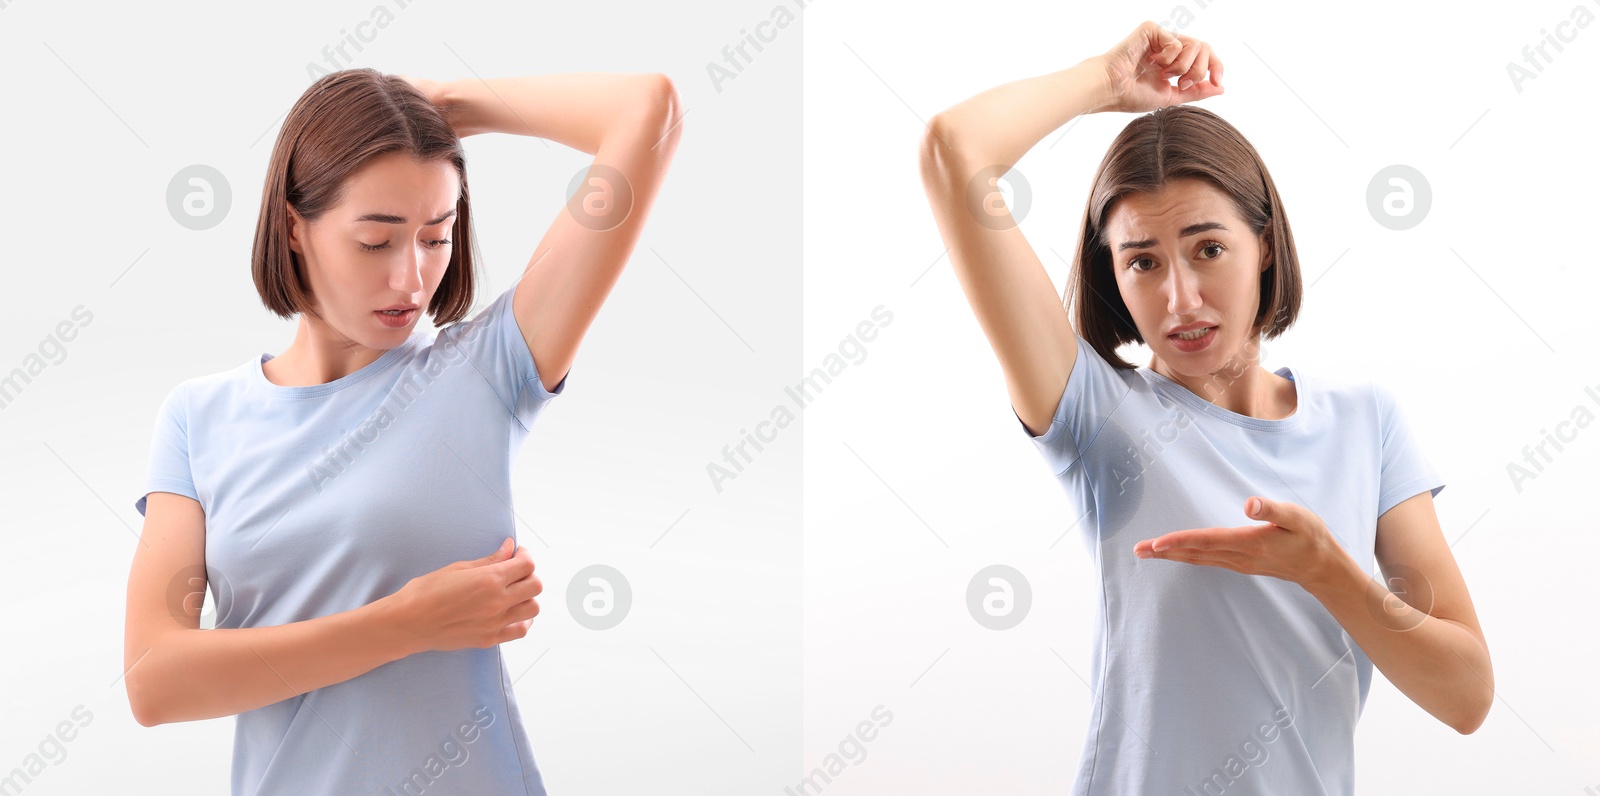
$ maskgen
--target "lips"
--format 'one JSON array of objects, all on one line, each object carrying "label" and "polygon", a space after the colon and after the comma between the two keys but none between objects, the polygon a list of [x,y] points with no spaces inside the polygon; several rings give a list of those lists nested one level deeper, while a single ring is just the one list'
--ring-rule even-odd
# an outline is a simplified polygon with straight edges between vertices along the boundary
[{"label": "lips", "polygon": [[374,311],[380,323],[390,328],[404,328],[409,326],[417,316],[417,310],[413,308],[401,311],[392,315],[382,311]]},{"label": "lips", "polygon": [[1193,339],[1186,339],[1178,334],[1168,335],[1169,344],[1179,351],[1186,353],[1194,353],[1208,348],[1215,340],[1218,334],[1216,327],[1202,327],[1203,330],[1196,330],[1197,337]]}]

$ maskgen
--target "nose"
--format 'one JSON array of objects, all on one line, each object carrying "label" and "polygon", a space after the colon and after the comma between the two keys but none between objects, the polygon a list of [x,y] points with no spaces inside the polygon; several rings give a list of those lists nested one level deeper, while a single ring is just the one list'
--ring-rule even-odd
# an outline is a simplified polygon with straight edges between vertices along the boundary
[{"label": "nose", "polygon": [[1188,264],[1180,259],[1168,272],[1166,288],[1168,296],[1168,313],[1175,316],[1182,316],[1191,314],[1202,306],[1197,275]]},{"label": "nose", "polygon": [[407,254],[399,259],[395,270],[390,273],[390,288],[396,291],[407,293],[416,293],[421,291],[422,281],[420,273],[421,264],[421,255],[417,252],[416,246],[407,247]]}]

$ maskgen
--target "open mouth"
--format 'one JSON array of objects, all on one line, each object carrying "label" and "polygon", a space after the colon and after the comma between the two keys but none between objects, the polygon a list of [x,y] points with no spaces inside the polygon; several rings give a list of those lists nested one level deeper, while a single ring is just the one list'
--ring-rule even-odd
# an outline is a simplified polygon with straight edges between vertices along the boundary
[{"label": "open mouth", "polygon": [[417,307],[405,310],[379,310],[374,313],[383,324],[392,327],[401,327],[411,322],[417,311]]},{"label": "open mouth", "polygon": [[1215,338],[1218,326],[1205,327],[1207,328],[1177,334],[1167,335],[1170,342],[1179,350],[1185,352],[1193,352],[1201,350],[1208,346]]}]

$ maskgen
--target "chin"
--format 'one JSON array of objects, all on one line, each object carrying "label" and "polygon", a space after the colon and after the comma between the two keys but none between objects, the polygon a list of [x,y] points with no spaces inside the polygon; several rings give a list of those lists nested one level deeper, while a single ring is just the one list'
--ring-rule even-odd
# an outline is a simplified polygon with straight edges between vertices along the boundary
[{"label": "chin", "polygon": [[1190,353],[1181,351],[1169,345],[1165,346],[1162,358],[1169,370],[1190,378],[1200,378],[1209,376],[1222,369],[1240,353],[1236,351],[1224,353],[1224,347],[1215,343],[1203,351]]}]

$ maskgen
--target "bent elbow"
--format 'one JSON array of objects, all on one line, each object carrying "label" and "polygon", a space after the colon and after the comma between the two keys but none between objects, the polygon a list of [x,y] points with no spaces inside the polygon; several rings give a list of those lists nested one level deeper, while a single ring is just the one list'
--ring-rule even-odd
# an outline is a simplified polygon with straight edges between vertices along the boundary
[{"label": "bent elbow", "polygon": [[[669,76],[661,73],[650,73],[647,78],[646,96],[643,104],[646,109],[645,113],[653,142],[652,150],[660,152],[664,155],[672,151],[681,135],[684,110],[682,101],[674,82]],[[661,144],[671,142],[665,148]]]},{"label": "bent elbow", "polygon": [[154,727],[164,723],[164,719],[155,710],[156,705],[149,700],[135,697],[134,692],[129,690],[129,704],[134,720],[143,727]]},{"label": "bent elbow", "polygon": [[1452,728],[1462,735],[1470,735],[1477,731],[1486,720],[1492,705],[1492,700],[1463,719],[1452,724]]},{"label": "bent elbow", "polygon": [[131,712],[135,721],[140,725],[146,727],[153,727],[169,722],[169,718],[161,708],[163,701],[152,689],[148,671],[141,671],[137,676],[131,668],[123,680]]},{"label": "bent elbow", "polygon": [[954,165],[959,161],[955,147],[955,129],[942,114],[936,114],[929,121],[919,143],[918,159],[924,183],[931,187],[942,182],[957,170]]},{"label": "bent elbow", "polygon": [[676,115],[681,107],[682,102],[674,81],[666,73],[649,73],[649,94],[651,101],[661,110],[670,115]]}]

